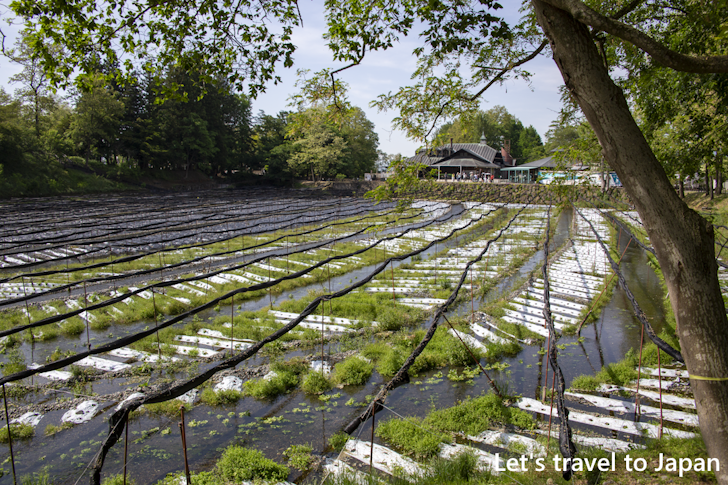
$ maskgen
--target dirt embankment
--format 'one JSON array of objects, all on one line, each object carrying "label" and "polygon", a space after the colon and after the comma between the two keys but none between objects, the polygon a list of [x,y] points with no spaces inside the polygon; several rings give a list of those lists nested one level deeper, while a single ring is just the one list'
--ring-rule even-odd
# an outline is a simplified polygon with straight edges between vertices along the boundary
[{"label": "dirt embankment", "polygon": [[519,184],[497,183],[493,184],[483,183],[435,183],[423,182],[407,192],[413,197],[446,200],[490,202],[534,203],[539,204],[559,203],[568,199],[573,200],[580,197],[585,197],[594,201],[601,199],[630,203],[628,196],[623,189],[611,188],[604,194],[599,187],[565,186],[560,187],[536,184]]},{"label": "dirt embankment", "polygon": [[302,187],[311,190],[318,190],[333,195],[349,195],[360,196],[387,182],[381,181],[347,180],[342,181],[327,181],[313,182],[307,181],[302,183]]},{"label": "dirt embankment", "polygon": [[[586,197],[592,200],[605,199],[631,204],[629,198],[624,190],[620,188],[612,188],[603,193],[599,187],[569,186],[558,187],[537,184],[479,183],[437,183],[422,181],[402,195],[422,199],[491,202],[535,203],[539,204],[558,203],[567,198]],[[387,182],[381,181],[327,181],[323,182],[302,182],[303,189],[320,192],[330,195],[348,195],[360,196]]]}]

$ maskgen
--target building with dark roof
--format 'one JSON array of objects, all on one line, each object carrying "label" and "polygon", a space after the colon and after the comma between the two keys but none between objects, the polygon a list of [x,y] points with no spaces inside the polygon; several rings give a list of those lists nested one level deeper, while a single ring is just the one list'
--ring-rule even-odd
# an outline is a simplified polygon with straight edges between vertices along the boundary
[{"label": "building with dark roof", "polygon": [[483,135],[478,143],[452,143],[427,150],[421,150],[413,157],[407,160],[408,162],[419,163],[438,170],[438,177],[444,174],[465,173],[475,172],[479,174],[488,173],[497,178],[502,178],[501,169],[515,165],[515,161],[510,155],[510,141],[506,142],[503,148],[499,151],[487,145]]}]

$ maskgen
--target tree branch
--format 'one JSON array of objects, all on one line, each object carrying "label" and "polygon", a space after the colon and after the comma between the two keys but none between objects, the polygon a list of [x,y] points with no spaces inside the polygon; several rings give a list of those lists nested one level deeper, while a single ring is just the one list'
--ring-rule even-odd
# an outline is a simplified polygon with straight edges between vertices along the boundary
[{"label": "tree branch", "polygon": [[[500,71],[488,84],[477,93],[471,97],[471,102],[479,97],[496,82],[503,78],[504,75],[511,70],[524,64],[535,58],[548,44],[548,40],[544,40],[535,51],[526,57],[503,68]],[[489,70],[493,68],[485,68]]]},{"label": "tree branch", "polygon": [[632,11],[636,8],[641,4],[644,3],[644,0],[633,0],[630,4],[626,5],[611,17],[613,20],[617,20],[623,17]]},{"label": "tree branch", "polygon": [[634,45],[648,54],[658,63],[664,66],[678,71],[696,73],[728,73],[728,56],[692,56],[675,52],[638,29],[618,21],[602,15],[589,7],[579,0],[541,0],[545,3],[567,12],[580,22],[615,36]]}]

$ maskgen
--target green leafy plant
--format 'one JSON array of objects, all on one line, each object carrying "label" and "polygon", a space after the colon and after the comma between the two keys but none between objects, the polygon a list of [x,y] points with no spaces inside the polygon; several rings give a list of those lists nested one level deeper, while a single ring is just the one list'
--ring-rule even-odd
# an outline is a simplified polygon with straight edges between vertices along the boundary
[{"label": "green leafy plant", "polygon": [[321,371],[310,371],[304,378],[301,385],[302,389],[308,394],[322,394],[333,387],[331,382]]},{"label": "green leafy plant", "polygon": [[333,378],[335,382],[346,385],[361,385],[366,384],[372,373],[374,366],[369,362],[357,356],[352,356],[335,365]]},{"label": "green leafy plant", "polygon": [[259,480],[282,481],[286,480],[290,471],[286,466],[278,464],[271,460],[265,457],[261,451],[243,447],[238,445],[234,445],[227,448],[220,459],[217,464],[216,469],[222,478],[230,482],[238,483],[245,480]]},{"label": "green leafy plant", "polygon": [[290,465],[295,468],[301,471],[309,470],[315,458],[311,454],[313,448],[307,444],[303,445],[290,445],[282,454],[287,458]]}]

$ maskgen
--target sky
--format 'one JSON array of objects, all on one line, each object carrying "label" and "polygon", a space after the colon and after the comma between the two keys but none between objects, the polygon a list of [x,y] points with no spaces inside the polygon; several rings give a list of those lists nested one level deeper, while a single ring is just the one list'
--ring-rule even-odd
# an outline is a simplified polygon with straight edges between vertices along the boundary
[{"label": "sky", "polygon": [[[380,150],[390,154],[414,155],[419,143],[406,137],[404,133],[393,129],[391,120],[398,115],[394,112],[379,112],[368,104],[379,95],[396,91],[401,87],[411,84],[410,77],[416,66],[416,59],[412,53],[413,49],[419,45],[417,36],[411,35],[387,51],[368,53],[362,64],[339,73],[339,78],[349,84],[349,99],[352,104],[363,109],[379,136]],[[497,105],[502,105],[526,126],[533,125],[544,141],[550,124],[557,116],[561,106],[558,88],[564,81],[551,57],[539,56],[528,64],[526,69],[533,74],[530,85],[522,80],[508,81],[501,86],[492,86],[481,98],[481,109],[487,110]],[[325,68],[338,69],[342,64],[334,62],[323,37],[326,27],[322,0],[299,0],[304,25],[294,31],[293,42],[298,48],[294,56],[294,66],[288,69],[278,68],[282,82],[277,85],[270,84],[265,92],[252,102],[254,115],[261,110],[270,115],[292,108],[287,106],[289,96],[296,91],[297,69],[308,69],[315,72]],[[13,93],[18,86],[10,83],[9,78],[20,70],[18,66],[0,55],[0,84],[9,93]],[[12,46],[19,30],[15,25],[7,25],[8,13],[4,8],[0,13],[3,31],[7,36],[5,47]],[[506,8],[499,13],[513,24],[518,18],[517,8],[521,2],[509,1],[503,3]]]}]

